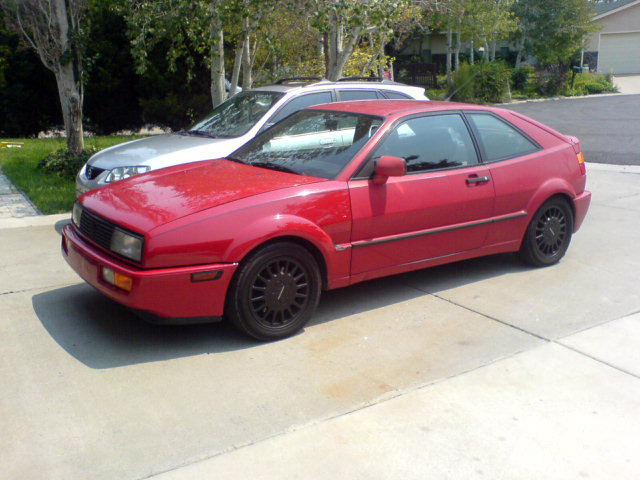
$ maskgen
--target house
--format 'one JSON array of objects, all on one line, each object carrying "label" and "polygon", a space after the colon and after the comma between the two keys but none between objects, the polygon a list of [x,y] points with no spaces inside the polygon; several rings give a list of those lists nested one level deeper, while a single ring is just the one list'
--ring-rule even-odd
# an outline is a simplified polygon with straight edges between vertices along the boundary
[{"label": "house", "polygon": [[623,74],[640,74],[640,0],[615,0],[610,2],[599,2],[595,5],[596,15],[593,21],[602,28],[589,36],[583,60],[584,64],[588,64],[591,69],[597,68],[597,72],[605,74],[611,72],[618,75]]}]

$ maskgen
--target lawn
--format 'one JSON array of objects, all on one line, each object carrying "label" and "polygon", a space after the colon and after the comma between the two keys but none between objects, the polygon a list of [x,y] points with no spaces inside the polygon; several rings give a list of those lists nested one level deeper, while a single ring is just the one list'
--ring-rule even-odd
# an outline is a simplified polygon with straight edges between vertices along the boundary
[{"label": "lawn", "polygon": [[[22,192],[26,194],[43,214],[65,213],[71,211],[72,206],[75,199],[75,179],[63,178],[54,174],[46,173],[37,167],[39,161],[51,152],[66,147],[66,141],[62,138],[38,139],[3,139],[3,141],[19,142],[23,144],[22,148],[0,148],[0,166],[5,174]],[[123,136],[107,136],[103,137],[90,137],[85,139],[85,147],[95,146],[100,149],[139,137]]]}]

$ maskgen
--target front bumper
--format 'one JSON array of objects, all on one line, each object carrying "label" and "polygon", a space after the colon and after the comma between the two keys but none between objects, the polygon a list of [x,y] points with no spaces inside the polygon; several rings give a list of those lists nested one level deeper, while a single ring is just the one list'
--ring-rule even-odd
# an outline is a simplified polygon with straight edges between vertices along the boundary
[{"label": "front bumper", "polygon": [[[225,299],[230,282],[237,267],[238,263],[201,265],[195,266],[144,270],[133,267],[104,253],[83,240],[69,224],[63,228],[62,243],[62,252],[65,259],[74,271],[84,280],[109,298],[130,308],[147,313],[159,318],[152,320],[158,323],[195,323],[205,320],[216,321],[223,315]],[[133,278],[131,291],[127,292],[104,281],[101,274],[103,266]],[[215,271],[221,272],[215,280],[194,282],[191,274]]]}]

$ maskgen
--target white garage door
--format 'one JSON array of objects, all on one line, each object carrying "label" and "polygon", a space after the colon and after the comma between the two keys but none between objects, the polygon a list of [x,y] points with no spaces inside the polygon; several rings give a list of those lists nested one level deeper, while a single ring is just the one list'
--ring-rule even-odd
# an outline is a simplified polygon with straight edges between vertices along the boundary
[{"label": "white garage door", "polygon": [[601,34],[598,58],[598,72],[603,73],[612,72],[616,74],[625,74],[640,73],[640,32],[635,33],[609,34]]}]

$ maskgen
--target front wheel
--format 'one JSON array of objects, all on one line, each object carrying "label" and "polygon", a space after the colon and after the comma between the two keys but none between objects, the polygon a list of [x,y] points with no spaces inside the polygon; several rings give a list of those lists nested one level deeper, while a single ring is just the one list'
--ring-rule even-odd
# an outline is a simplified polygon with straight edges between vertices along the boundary
[{"label": "front wheel", "polygon": [[547,266],[557,263],[566,253],[571,239],[573,228],[573,214],[571,208],[565,200],[559,197],[555,197],[546,201],[537,211],[533,217],[526,231],[519,254],[520,258],[527,264],[540,267]]},{"label": "front wheel", "polygon": [[236,327],[258,340],[269,341],[288,337],[302,328],[310,319],[319,301],[321,288],[321,278],[317,262],[307,250],[297,244],[281,242],[269,245],[249,255],[241,264],[231,286],[227,304],[227,314]]}]

